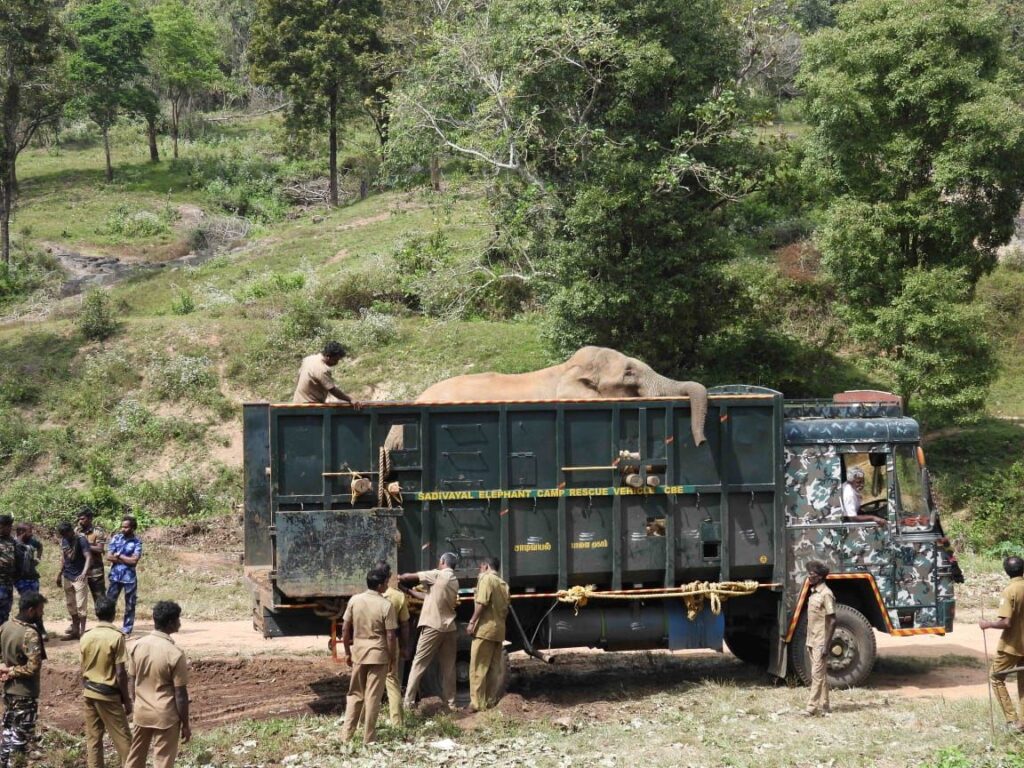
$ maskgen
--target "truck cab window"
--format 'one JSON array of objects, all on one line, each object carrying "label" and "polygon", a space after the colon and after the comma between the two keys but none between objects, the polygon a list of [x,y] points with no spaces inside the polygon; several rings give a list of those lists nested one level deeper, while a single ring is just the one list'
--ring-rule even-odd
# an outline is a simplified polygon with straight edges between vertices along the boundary
[{"label": "truck cab window", "polygon": [[[858,472],[863,473],[864,483],[860,491],[860,515],[873,515],[884,518],[888,516],[888,481],[885,454],[857,453],[843,454],[844,464],[844,483],[849,482]],[[845,517],[845,513],[841,505],[840,514]]]},{"label": "truck cab window", "polygon": [[931,518],[926,496],[922,474],[923,468],[920,464],[916,446],[906,445],[896,447],[895,464],[901,511],[900,516],[900,527],[905,530],[929,530],[931,526]]}]

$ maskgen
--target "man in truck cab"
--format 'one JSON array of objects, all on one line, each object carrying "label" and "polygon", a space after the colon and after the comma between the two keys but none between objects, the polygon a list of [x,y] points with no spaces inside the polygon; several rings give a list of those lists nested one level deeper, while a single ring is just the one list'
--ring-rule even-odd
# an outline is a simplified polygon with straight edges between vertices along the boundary
[{"label": "man in truck cab", "polygon": [[861,501],[865,480],[864,471],[854,466],[847,474],[847,481],[842,485],[841,500],[844,522],[873,522],[878,525],[883,526],[888,523],[885,519],[875,515],[867,514],[861,514]]},{"label": "man in truck cab", "polygon": [[1017,671],[1018,697],[1017,706],[1010,698],[1005,682],[1007,675],[1024,664],[1024,559],[1013,556],[1004,559],[1004,570],[1011,580],[1003,592],[995,621],[982,619],[978,622],[981,629],[1001,629],[1002,633],[990,669],[990,684],[1003,710],[1008,729],[1017,733],[1024,733],[1024,680]]}]

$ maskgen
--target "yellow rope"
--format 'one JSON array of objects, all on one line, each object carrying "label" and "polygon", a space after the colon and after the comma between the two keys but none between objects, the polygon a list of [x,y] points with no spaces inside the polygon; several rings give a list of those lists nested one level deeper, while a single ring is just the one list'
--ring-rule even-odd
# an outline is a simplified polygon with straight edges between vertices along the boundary
[{"label": "yellow rope", "polygon": [[755,593],[761,585],[756,581],[749,580],[741,582],[705,582],[697,581],[678,587],[655,591],[645,591],[643,595],[631,594],[627,592],[599,592],[594,585],[576,586],[558,592],[556,598],[560,602],[573,604],[575,614],[592,599],[623,600],[681,598],[686,605],[688,619],[692,620],[702,609],[707,601],[713,614],[718,615],[721,611],[722,602],[731,597],[749,596]]}]

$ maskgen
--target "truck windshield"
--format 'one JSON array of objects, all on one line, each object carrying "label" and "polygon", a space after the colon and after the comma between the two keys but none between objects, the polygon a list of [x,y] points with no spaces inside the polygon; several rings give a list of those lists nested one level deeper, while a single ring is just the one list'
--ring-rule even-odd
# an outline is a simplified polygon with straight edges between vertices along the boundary
[{"label": "truck windshield", "polygon": [[900,527],[905,530],[928,530],[930,526],[930,511],[927,502],[923,479],[916,446],[906,445],[896,447],[895,464],[901,509],[900,516]]}]

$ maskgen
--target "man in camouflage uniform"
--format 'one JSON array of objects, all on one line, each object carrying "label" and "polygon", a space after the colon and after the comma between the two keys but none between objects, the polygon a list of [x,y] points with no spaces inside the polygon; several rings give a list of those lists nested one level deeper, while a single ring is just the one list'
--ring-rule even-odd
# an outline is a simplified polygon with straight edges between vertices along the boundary
[{"label": "man in camouflage uniform", "polygon": [[805,712],[806,716],[816,716],[830,713],[828,681],[827,676],[827,655],[836,623],[834,595],[825,582],[830,570],[821,561],[811,561],[807,566],[807,579],[810,589],[806,604],[807,618],[806,651],[811,673],[810,695]]},{"label": "man in camouflage uniform", "polygon": [[466,630],[472,637],[470,668],[470,684],[471,708],[477,711],[489,708],[497,702],[501,680],[506,621],[510,600],[509,587],[499,576],[500,566],[498,559],[489,557],[482,560],[479,567],[479,575],[474,597],[474,611]]},{"label": "man in camouflage uniform", "polygon": [[14,587],[17,576],[17,542],[12,536],[13,518],[9,515],[0,515],[0,624],[6,622],[9,618],[13,602]]},{"label": "man in camouflage uniform", "polygon": [[1008,729],[1017,733],[1024,733],[1024,680],[1021,672],[1017,671],[1018,705],[1013,704],[1005,684],[1006,678],[1011,671],[1024,665],[1024,561],[1019,557],[1009,557],[1004,560],[1004,569],[1011,581],[1004,590],[995,621],[982,619],[978,622],[981,629],[1001,629],[1002,633],[990,669],[990,684],[1003,710]]},{"label": "man in camouflage uniform", "polygon": [[89,544],[92,555],[91,566],[87,576],[89,591],[93,598],[94,608],[97,600],[106,596],[104,561],[106,542],[106,532],[101,528],[93,524],[94,512],[90,507],[84,506],[78,511],[76,533],[85,537]]},{"label": "man in camouflage uniform", "polygon": [[24,762],[29,743],[33,740],[37,716],[43,649],[37,626],[42,620],[46,599],[38,593],[27,593],[20,598],[18,618],[7,621],[0,629],[0,678],[3,682],[5,707],[2,736],[0,740],[0,768],[9,768],[14,754],[19,753],[20,762]]}]

